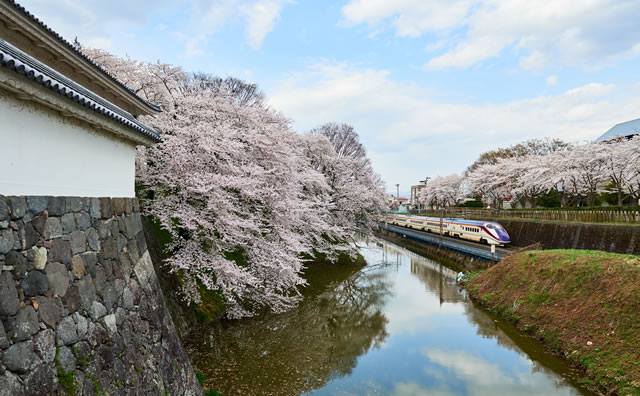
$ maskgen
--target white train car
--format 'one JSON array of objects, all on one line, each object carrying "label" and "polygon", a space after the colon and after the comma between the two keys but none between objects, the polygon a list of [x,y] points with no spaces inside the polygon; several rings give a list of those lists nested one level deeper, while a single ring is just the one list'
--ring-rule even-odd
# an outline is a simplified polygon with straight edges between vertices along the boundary
[{"label": "white train car", "polygon": [[438,234],[442,231],[443,235],[493,245],[497,245],[502,246],[511,242],[510,236],[504,228],[497,222],[468,220],[456,218],[444,218],[441,225],[441,218],[399,214],[388,214],[385,220],[386,224],[390,224]]}]

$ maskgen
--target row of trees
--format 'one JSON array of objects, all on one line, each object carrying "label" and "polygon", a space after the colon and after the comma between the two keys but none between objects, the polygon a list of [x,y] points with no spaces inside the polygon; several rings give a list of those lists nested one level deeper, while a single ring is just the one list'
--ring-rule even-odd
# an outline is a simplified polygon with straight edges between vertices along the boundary
[{"label": "row of trees", "polygon": [[220,291],[224,297],[228,317],[250,316],[262,308],[282,313],[300,300],[299,287],[306,282],[301,276],[305,258],[321,253],[332,259],[342,252],[354,253],[347,243],[360,220],[370,220],[384,206],[385,196],[383,182],[374,172],[356,132],[349,125],[330,123],[303,134],[292,132],[289,120],[266,105],[264,96],[255,85],[231,78],[222,79],[203,74],[190,74],[175,66],[158,63],[153,64],[119,58],[100,50],[83,49],[87,54],[144,98],[163,106],[164,112],[157,116],[141,119],[161,132],[164,141],[151,148],[139,150],[136,175],[139,193],[148,198],[142,201],[144,210],[157,219],[172,236],[171,255],[167,262],[171,271],[179,273],[187,301],[200,302],[202,288]]},{"label": "row of trees", "polygon": [[634,200],[640,200],[640,135],[629,139],[623,139],[605,142],[567,143],[556,139],[532,140],[504,149],[500,149],[482,154],[478,160],[468,168],[464,175],[453,175],[436,178],[430,182],[428,188],[422,190],[419,199],[426,205],[453,206],[471,197],[480,197],[485,204],[500,207],[505,200],[523,206],[536,207],[536,202],[543,196],[552,192],[557,194],[564,206],[576,206],[582,202],[590,206],[595,205],[597,195],[602,192],[608,192],[616,195],[618,205],[622,205],[625,199],[630,197]]}]

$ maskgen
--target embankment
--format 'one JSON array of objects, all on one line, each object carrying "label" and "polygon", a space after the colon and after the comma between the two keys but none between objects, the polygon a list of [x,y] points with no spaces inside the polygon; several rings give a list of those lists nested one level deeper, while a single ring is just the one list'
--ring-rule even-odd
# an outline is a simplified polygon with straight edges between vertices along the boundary
[{"label": "embankment", "polygon": [[523,252],[510,257],[472,278],[467,286],[472,298],[490,310],[512,321],[520,328],[540,340],[553,351],[563,356],[576,366],[585,370],[585,382],[613,393],[640,395],[640,316],[640,257],[587,250],[553,250]]},{"label": "embankment", "polygon": [[512,245],[520,247],[527,246],[537,243],[542,243],[544,249],[574,249],[599,250],[618,253],[640,255],[640,226],[581,223],[567,223],[519,220],[499,219],[493,219],[503,225],[509,233],[512,239]]},{"label": "embankment", "polygon": [[451,268],[457,271],[468,272],[487,268],[495,262],[477,258],[446,248],[442,248],[401,236],[399,234],[381,229],[375,232],[378,237],[385,239],[414,252],[421,255],[439,260]]}]

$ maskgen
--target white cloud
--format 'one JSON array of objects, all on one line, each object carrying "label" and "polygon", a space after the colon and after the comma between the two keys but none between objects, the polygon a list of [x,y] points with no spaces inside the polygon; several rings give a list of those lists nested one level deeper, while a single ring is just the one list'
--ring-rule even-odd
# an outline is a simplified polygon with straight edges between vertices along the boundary
[{"label": "white cloud", "polygon": [[366,145],[377,171],[381,173],[389,186],[399,182],[403,191],[426,175],[433,177],[462,171],[475,160],[482,151],[510,145],[526,139],[544,137],[556,137],[571,141],[595,138],[618,122],[637,118],[640,105],[640,95],[635,87],[618,87],[610,84],[592,83],[577,87],[555,96],[540,96],[502,103],[437,103],[423,89],[394,81],[386,70],[356,68],[346,64],[333,64],[321,62],[300,73],[291,75],[269,93],[270,104],[295,121],[294,128],[303,131],[329,121],[346,122],[355,126]]},{"label": "white cloud", "polygon": [[280,13],[284,4],[283,0],[263,0],[242,7],[241,10],[247,19],[247,27],[246,29],[247,39],[251,47],[255,49],[259,48],[267,34],[273,31],[274,24]]},{"label": "white cloud", "polygon": [[427,31],[439,31],[453,28],[464,22],[473,0],[397,0],[393,1],[375,0],[352,0],[342,8],[343,15],[350,24],[366,23],[373,26],[388,18],[393,17],[391,23],[400,36],[416,37]]},{"label": "white cloud", "polygon": [[510,49],[520,58],[521,68],[527,70],[539,70],[554,62],[569,64],[597,65],[617,57],[637,56],[640,52],[640,25],[636,23],[640,16],[640,2],[633,0],[558,0],[552,1],[504,0],[400,0],[392,2],[377,0],[351,0],[342,9],[343,18],[350,24],[365,24],[377,29],[388,21],[398,36],[417,37],[429,32],[435,33],[449,42],[443,53],[430,59],[425,66],[430,69],[440,69],[450,67],[464,68],[490,58],[495,57]]},{"label": "white cloud", "polygon": [[109,1],[97,0],[86,0],[82,1],[64,0],[55,1],[45,0],[19,0],[20,4],[50,27],[69,41],[73,41],[76,36],[83,44],[100,48],[109,49],[112,45],[111,30],[124,26],[136,26],[147,21],[156,9],[172,3],[168,0],[113,0]]},{"label": "white cloud", "polygon": [[[458,394],[450,384],[463,385],[466,389],[465,394],[476,396],[511,395],[544,395],[549,394],[570,395],[575,394],[570,387],[563,387],[561,377],[549,372],[544,375],[531,369],[531,361],[523,366],[512,366],[505,370],[494,362],[475,355],[467,351],[460,350],[426,349],[421,352],[431,362],[437,366],[429,368],[432,372],[439,366],[446,370],[447,375],[453,375],[446,381],[441,381],[434,394],[442,395],[451,394]],[[398,394],[409,395],[424,395],[431,394],[432,390],[417,386],[400,386],[404,384],[397,384],[395,390],[402,390]],[[406,388],[409,392],[403,392]]]},{"label": "white cloud", "polygon": [[[245,27],[245,34],[247,42],[252,49],[259,49],[268,33],[272,32],[283,8],[290,0],[194,0],[177,5],[169,0],[114,0],[110,1],[94,0],[79,1],[67,0],[52,1],[46,0],[21,0],[24,6],[65,38],[71,42],[77,35],[82,44],[111,50],[114,33],[120,31],[123,27],[134,28],[144,24],[156,12],[160,13],[185,8],[189,19],[186,26],[179,27],[172,35],[185,43],[185,54],[192,56],[203,54],[209,38],[226,25],[232,23],[242,23]],[[167,30],[166,25],[154,25],[157,30]]]},{"label": "white cloud", "polygon": [[548,76],[545,80],[546,83],[551,86],[556,86],[558,83],[558,77],[555,75],[550,75],[552,76]]},{"label": "white cloud", "polygon": [[187,40],[186,51],[188,55],[198,55],[203,52],[202,48],[206,46],[209,37],[228,23],[234,22],[238,19],[245,24],[245,33],[247,42],[252,49],[259,49],[268,33],[272,32],[276,23],[285,4],[291,2],[287,0],[219,0],[215,1],[197,0],[194,5],[192,15],[192,24],[193,35]]}]

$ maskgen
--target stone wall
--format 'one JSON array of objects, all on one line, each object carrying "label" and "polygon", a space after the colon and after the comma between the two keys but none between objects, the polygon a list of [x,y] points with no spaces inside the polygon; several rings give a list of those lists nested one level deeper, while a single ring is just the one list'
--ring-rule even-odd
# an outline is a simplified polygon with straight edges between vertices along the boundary
[{"label": "stone wall", "polygon": [[537,222],[522,220],[495,219],[503,225],[510,235],[514,246],[526,246],[536,243],[541,243],[544,249],[578,249],[601,250],[611,252],[640,255],[640,226],[573,223],[547,222]]},{"label": "stone wall", "polygon": [[0,374],[0,396],[55,394],[76,394],[81,395],[104,394],[198,395],[202,393],[187,356],[178,338],[164,301],[142,231],[138,202],[134,199],[55,197],[0,197]]}]

